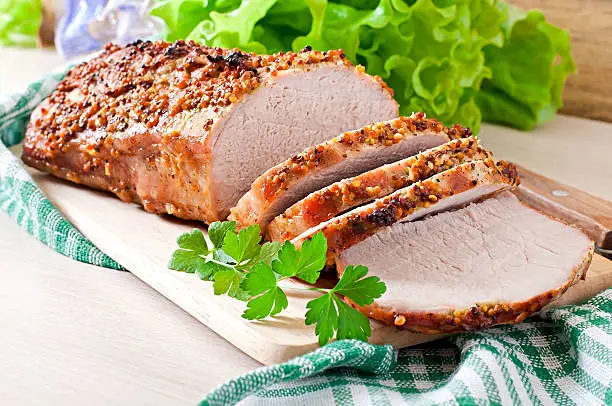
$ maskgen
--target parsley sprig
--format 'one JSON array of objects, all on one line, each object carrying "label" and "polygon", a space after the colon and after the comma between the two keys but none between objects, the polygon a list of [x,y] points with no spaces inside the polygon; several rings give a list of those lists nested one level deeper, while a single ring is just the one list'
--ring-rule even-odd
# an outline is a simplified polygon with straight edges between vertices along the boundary
[{"label": "parsley sprig", "polygon": [[296,248],[290,241],[261,243],[260,227],[256,224],[236,232],[236,223],[227,221],[211,223],[206,237],[199,228],[183,234],[177,240],[179,248],[173,253],[168,266],[174,270],[197,274],[203,280],[212,281],[214,293],[218,295],[224,294],[247,303],[242,317],[249,320],[258,320],[278,314],[288,307],[288,301],[285,291],[289,289],[305,289],[320,292],[321,296],[308,302],[305,322],[308,326],[313,324],[321,346],[334,337],[338,339],[353,338],[365,341],[372,334],[368,318],[344,302],[342,296],[347,297],[361,306],[370,304],[385,292],[386,286],[378,277],[367,276],[368,270],[366,266],[347,266],[337,284],[332,289],[320,288],[315,286],[303,288],[282,284],[285,279],[296,278],[312,284],[316,283],[326,262],[327,242],[323,234],[319,232],[303,243],[301,249]]}]

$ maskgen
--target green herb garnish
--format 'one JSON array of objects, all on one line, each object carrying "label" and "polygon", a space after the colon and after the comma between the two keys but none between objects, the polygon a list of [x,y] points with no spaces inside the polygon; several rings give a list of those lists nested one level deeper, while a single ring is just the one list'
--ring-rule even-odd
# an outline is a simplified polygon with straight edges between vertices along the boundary
[{"label": "green herb garnish", "polygon": [[368,270],[366,266],[348,266],[335,286],[330,289],[316,287],[298,288],[281,283],[286,279],[297,278],[312,284],[318,280],[326,261],[327,241],[321,231],[305,242],[299,250],[289,240],[284,243],[272,242],[261,243],[260,227],[253,225],[236,233],[236,222],[215,222],[209,226],[207,238],[198,228],[183,234],[177,240],[179,248],[174,252],[168,265],[170,269],[196,274],[203,280],[212,281],[215,295],[225,294],[248,303],[242,317],[249,320],[258,320],[278,314],[288,307],[288,302],[285,291],[289,289],[305,289],[321,292],[322,296],[308,302],[305,320],[306,325],[315,324],[315,332],[322,346],[334,337],[338,339],[351,338],[365,340],[372,334],[368,318],[345,303],[340,296],[345,296],[361,306],[370,304],[385,292],[387,286],[377,277],[367,276]]}]

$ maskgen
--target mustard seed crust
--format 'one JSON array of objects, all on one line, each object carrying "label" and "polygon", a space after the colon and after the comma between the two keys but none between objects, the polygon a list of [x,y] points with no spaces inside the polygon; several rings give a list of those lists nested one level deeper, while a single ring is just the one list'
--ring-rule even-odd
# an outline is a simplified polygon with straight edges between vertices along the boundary
[{"label": "mustard seed crust", "polygon": [[[44,139],[43,147],[32,152],[36,157],[50,159],[80,132],[87,129],[98,132],[104,132],[97,142],[98,147],[114,133],[138,126],[147,131],[164,131],[175,117],[193,110],[209,109],[218,114],[207,122],[204,130],[210,128],[223,110],[257,88],[270,76],[275,76],[280,71],[323,62],[337,63],[352,66],[340,49],[322,53],[308,49],[298,53],[290,52],[271,55],[260,55],[245,53],[237,49],[227,49],[206,47],[191,41],[170,43],[159,40],[154,42],[139,40],[124,47],[108,44],[98,57],[82,63],[71,69],[49,98],[49,102],[40,116],[29,125],[28,132]],[[30,135],[29,145],[35,141]],[[179,135],[170,133],[170,138]]]},{"label": "mustard seed crust", "polygon": [[[409,117],[401,117],[385,122],[374,123],[361,129],[347,132],[333,139],[332,142],[352,148],[362,148],[362,145],[381,146],[391,146],[403,141],[406,137],[428,132],[437,134],[444,133],[451,139],[465,137],[473,135],[470,130],[457,125],[451,128],[447,128],[434,119],[427,119],[422,112]],[[285,163],[274,168],[264,175],[265,179],[262,184],[263,195],[268,202],[272,201],[280,192],[287,189],[294,180],[300,177],[310,169],[321,166],[326,164],[329,157],[327,153],[331,152],[327,146],[317,145],[291,158]]]},{"label": "mustard seed crust", "polygon": [[[317,225],[353,208],[381,197],[442,172],[462,163],[489,158],[491,154],[479,144],[476,138],[469,137],[454,140],[435,148],[430,149],[412,157],[374,169],[354,177],[342,180],[313,193],[290,207],[270,222],[267,229],[268,239],[276,241],[288,240],[296,237],[309,228]],[[430,200],[435,202],[436,196],[430,195]]]},{"label": "mustard seed crust", "polygon": [[359,207],[345,214],[332,219],[308,230],[291,241],[298,247],[305,241],[321,230],[327,239],[328,245],[327,257],[329,264],[333,263],[336,257],[344,250],[375,234],[382,229],[402,220],[416,211],[437,204],[444,199],[456,194],[462,193],[481,185],[502,185],[507,188],[511,188],[519,184],[518,174],[513,164],[502,161],[496,162],[492,158],[463,164],[402,189],[365,206]]},{"label": "mustard seed crust", "polygon": [[245,195],[231,211],[229,219],[237,222],[238,228],[243,228],[253,224],[259,224],[261,228],[265,229],[268,220],[266,212],[273,202],[289,190],[293,185],[314,172],[330,166],[344,159],[348,154],[355,153],[369,148],[390,147],[413,137],[425,135],[443,136],[448,140],[470,137],[472,133],[469,129],[456,125],[449,128],[444,126],[436,120],[426,118],[424,113],[416,113],[409,117],[401,117],[384,122],[375,123],[354,131],[349,131],[329,141],[309,148],[267,171],[253,183],[251,190]]},{"label": "mustard seed crust", "polygon": [[[209,183],[212,152],[211,134],[218,123],[247,95],[272,81],[284,70],[310,70],[321,64],[346,67],[358,71],[340,50],[321,52],[306,48],[300,52],[290,52],[267,55],[244,53],[237,49],[210,48],[193,42],[137,41],[125,46],[107,45],[101,54],[72,68],[49,97],[34,110],[27,129],[22,158],[26,164],[67,180],[114,193],[123,201],[141,203],[146,211],[160,214],[167,213],[183,218],[210,222],[223,219],[227,213],[218,210],[218,204],[211,192]],[[379,77],[372,78],[391,94],[390,90]]]}]

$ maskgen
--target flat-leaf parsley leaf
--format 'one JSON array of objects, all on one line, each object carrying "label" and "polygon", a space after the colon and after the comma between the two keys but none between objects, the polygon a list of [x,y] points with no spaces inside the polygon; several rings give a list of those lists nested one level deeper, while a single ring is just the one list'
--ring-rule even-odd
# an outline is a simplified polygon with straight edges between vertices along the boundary
[{"label": "flat-leaf parsley leaf", "polygon": [[242,261],[251,259],[259,254],[261,247],[259,243],[261,240],[260,229],[258,225],[252,225],[247,228],[240,230],[238,234],[232,232],[228,232],[225,234],[222,247],[223,251],[235,260],[237,264],[241,264]]},{"label": "flat-leaf parsley leaf", "polygon": [[277,314],[288,307],[288,301],[286,295],[278,285],[276,276],[270,267],[264,263],[259,263],[253,267],[251,271],[247,273],[240,287],[254,297],[248,302],[247,307],[242,316],[247,319],[251,320],[256,319],[262,319],[268,316]]},{"label": "flat-leaf parsley leaf", "polygon": [[177,240],[180,249],[174,251],[168,265],[169,268],[189,273],[201,272],[206,273],[204,270],[207,268],[206,263],[205,256],[209,254],[209,248],[202,231],[198,229],[182,234]]},{"label": "flat-leaf parsley leaf", "polygon": [[201,231],[196,229],[181,235],[177,241],[179,247],[173,254],[168,266],[172,269],[197,274],[203,279],[213,281],[213,290],[216,295],[226,294],[231,297],[247,302],[247,307],[242,315],[245,319],[257,320],[278,314],[289,306],[285,289],[305,289],[319,292],[323,295],[308,302],[305,323],[309,325],[315,324],[315,332],[322,346],[334,338],[340,339],[351,338],[366,340],[372,334],[368,318],[344,302],[343,296],[361,306],[370,304],[385,292],[386,286],[378,277],[367,276],[368,270],[365,266],[347,266],[336,285],[331,290],[314,286],[302,288],[283,284],[284,279],[298,278],[311,284],[316,283],[326,263],[327,243],[325,236],[320,232],[314,235],[312,239],[304,242],[299,250],[289,240],[282,244],[275,242],[267,242],[261,245],[261,233],[258,225],[252,225],[236,233],[236,222],[216,222],[209,225],[208,240]]},{"label": "flat-leaf parsley leaf", "polygon": [[344,271],[340,279],[334,288],[328,290],[322,297],[308,302],[305,322],[307,325],[315,324],[315,332],[319,338],[319,343],[324,346],[335,333],[337,339],[345,339],[352,338],[366,341],[371,334],[371,328],[367,317],[344,302],[338,295],[340,294],[350,299],[359,305],[371,304],[375,298],[380,297],[386,290],[385,284],[377,277],[372,276],[366,277],[368,269],[364,266],[354,267],[350,264]]}]

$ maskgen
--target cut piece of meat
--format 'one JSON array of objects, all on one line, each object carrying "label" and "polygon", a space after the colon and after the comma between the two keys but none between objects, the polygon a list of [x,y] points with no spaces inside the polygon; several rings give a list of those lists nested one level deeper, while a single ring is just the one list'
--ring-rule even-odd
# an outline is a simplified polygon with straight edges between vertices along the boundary
[{"label": "cut piece of meat", "polygon": [[72,69],[51,95],[32,114],[24,145],[23,159],[27,164],[72,181],[115,193],[123,200],[139,202],[148,211],[210,222],[224,218],[257,177],[269,168],[310,146],[327,140],[345,131],[397,116],[398,108],[390,90],[380,78],[367,75],[362,68],[353,66],[340,50],[322,53],[308,49],[298,53],[292,52],[261,56],[179,41],[175,43],[139,41],[124,47],[108,45],[101,55]]},{"label": "cut piece of meat", "polygon": [[523,204],[509,191],[497,196],[455,211],[438,214],[419,221],[395,224],[341,253],[337,259],[337,268],[340,273],[349,264],[363,264],[369,268],[369,274],[380,277],[387,287],[385,294],[371,305],[362,307],[351,304],[370,317],[398,327],[421,333],[439,333],[481,329],[498,324],[519,322],[558,298],[573,284],[584,277],[592,256],[594,247],[592,241],[580,231],[539,213]]},{"label": "cut piece of meat", "polygon": [[289,240],[315,226],[355,207],[385,196],[395,191],[449,169],[460,164],[490,157],[490,153],[482,147],[474,137],[470,137],[451,141],[438,147],[427,150],[415,156],[379,167],[351,178],[345,179],[312,193],[290,207],[283,213],[272,220],[267,229],[268,238],[276,241]]},{"label": "cut piece of meat", "polygon": [[387,163],[393,162],[447,142],[452,138],[466,137],[471,135],[471,130],[456,126],[449,129],[433,119],[427,119],[423,113],[418,113],[410,117],[401,117],[385,122],[379,122],[354,131],[350,131],[321,144],[310,147],[301,153],[270,169],[254,181],[249,192],[242,197],[235,208],[231,210],[230,220],[235,220],[239,229],[256,223],[264,230],[270,220],[282,212],[288,207],[311,193],[344,178],[356,175]]},{"label": "cut piece of meat", "polygon": [[461,164],[448,170],[395,192],[385,197],[336,217],[308,230],[291,241],[297,246],[301,246],[304,240],[311,238],[320,230],[326,236],[328,245],[328,263],[333,263],[336,256],[352,246],[398,222],[409,222],[439,212],[457,208],[518,184],[518,174],[514,165],[501,161],[496,164],[492,157],[485,160]]}]

